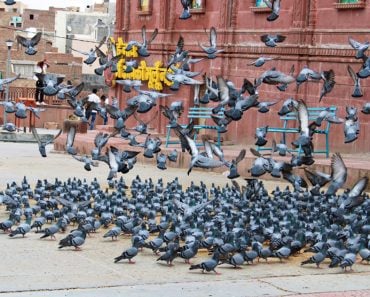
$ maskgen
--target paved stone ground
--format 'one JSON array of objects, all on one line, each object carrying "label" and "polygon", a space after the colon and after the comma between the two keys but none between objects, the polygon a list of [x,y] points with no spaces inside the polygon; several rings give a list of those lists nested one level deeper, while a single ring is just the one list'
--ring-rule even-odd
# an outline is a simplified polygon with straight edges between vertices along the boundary
[{"label": "paved stone ground", "polygon": [[[266,263],[246,265],[241,269],[234,269],[223,265],[218,268],[221,275],[203,274],[198,271],[188,271],[188,265],[176,259],[172,268],[157,262],[156,257],[146,249],[136,257],[137,264],[131,265],[126,262],[114,264],[112,259],[130,246],[129,237],[121,236],[117,242],[101,237],[107,231],[102,229],[86,240],[82,252],[75,252],[70,249],[58,250],[55,240],[39,240],[39,234],[31,233],[24,238],[11,238],[0,232],[1,267],[0,272],[0,297],[73,296],[196,296],[310,296],[330,297],[339,296],[370,296],[370,265],[358,263],[353,267],[354,271],[345,273],[338,268],[332,269],[327,268],[328,262],[324,263],[320,269],[310,266],[301,267],[300,262],[311,254],[300,255],[283,262],[273,259]],[[105,185],[108,168],[103,164],[89,172],[83,170],[83,164],[76,161],[69,156],[49,152],[47,159],[40,156],[36,144],[0,143],[0,166],[1,170],[0,181],[0,189],[5,188],[7,182],[15,181],[20,182],[23,176],[27,176],[32,185],[38,178],[53,181],[57,176],[61,181],[73,176],[90,180],[96,177]],[[197,183],[201,180],[208,184],[213,182],[222,186],[229,182],[224,175],[195,171],[188,177],[185,170],[172,169],[161,171],[149,165],[138,164],[126,177],[127,183],[138,174],[143,178],[151,177],[155,180],[162,176],[165,182],[177,176],[183,184],[189,184],[192,179]],[[198,263],[209,256],[202,252],[192,262]],[[0,206],[0,221],[7,217],[4,207]],[[276,182],[266,182],[270,190],[275,186]],[[61,239],[66,234],[57,234],[57,240]]]}]

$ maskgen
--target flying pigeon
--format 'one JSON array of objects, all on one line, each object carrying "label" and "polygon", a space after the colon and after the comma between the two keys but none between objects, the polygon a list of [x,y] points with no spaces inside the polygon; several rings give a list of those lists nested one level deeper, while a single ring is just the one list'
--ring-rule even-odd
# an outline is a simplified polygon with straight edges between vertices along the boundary
[{"label": "flying pigeon", "polygon": [[62,131],[63,130],[59,130],[59,131],[52,139],[46,140],[41,139],[40,135],[38,133],[36,128],[32,126],[31,129],[33,135],[37,142],[39,147],[39,151],[42,157],[47,157],[46,152],[46,146],[49,144],[53,143],[55,139],[61,135]]},{"label": "flying pigeon", "polygon": [[28,39],[22,36],[18,35],[16,37],[17,41],[24,47],[26,48],[25,53],[29,55],[34,55],[38,52],[37,51],[34,47],[38,44],[41,38],[42,34],[42,32],[38,32],[38,33],[34,35],[31,39]]},{"label": "flying pigeon", "polygon": [[207,55],[207,58],[210,59],[214,59],[216,58],[218,53],[224,52],[224,49],[217,49],[217,33],[215,28],[213,27],[211,27],[209,37],[209,41],[210,45],[211,46],[207,47],[203,45],[198,42],[198,44],[203,50]]},{"label": "flying pigeon", "polygon": [[128,51],[132,50],[133,46],[136,46],[138,49],[138,54],[142,57],[147,57],[150,55],[148,51],[148,47],[153,41],[156,37],[158,33],[158,29],[156,28],[153,32],[149,40],[147,40],[146,33],[146,29],[145,24],[142,28],[142,43],[139,42],[134,40],[133,41],[129,41],[127,45],[125,50]]},{"label": "flying pigeon", "polygon": [[265,43],[266,46],[271,47],[276,47],[277,45],[277,43],[283,42],[286,38],[286,36],[280,35],[279,34],[275,35],[265,34],[260,37],[261,41]]}]

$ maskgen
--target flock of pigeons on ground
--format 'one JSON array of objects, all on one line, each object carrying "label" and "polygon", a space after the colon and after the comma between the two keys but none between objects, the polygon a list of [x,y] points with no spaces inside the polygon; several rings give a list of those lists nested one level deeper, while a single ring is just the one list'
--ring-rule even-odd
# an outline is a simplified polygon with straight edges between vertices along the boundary
[{"label": "flock of pigeons on ground", "polygon": [[[359,125],[356,107],[348,107],[346,119],[333,118],[326,110],[313,122],[309,123],[307,105],[303,100],[288,99],[284,102],[279,115],[294,111],[298,114],[300,133],[291,145],[302,148],[303,155],[293,155],[290,162],[280,161],[251,149],[256,159],[249,171],[254,178],[267,173],[275,177],[283,177],[293,185],[293,190],[276,188],[269,196],[262,182],[255,178],[248,179],[246,185],[241,186],[233,180],[233,185],[222,188],[213,186],[208,190],[203,183],[183,189],[177,178],[165,185],[161,178],[155,184],[151,179],[143,181],[138,176],[134,179],[129,190],[123,179],[113,179],[118,172],[125,173],[132,169],[136,161],[137,151],[121,151],[111,145],[103,152],[110,138],[118,135],[135,147],[142,147],[144,156],[152,159],[156,154],[158,168],[165,169],[167,160],[177,161],[176,149],[167,155],[160,153],[161,140],[148,134],[144,143],[139,143],[125,125],[126,120],[134,114],[139,123],[135,130],[140,134],[146,134],[148,124],[139,119],[139,115],[150,111],[156,104],[157,99],[169,95],[157,92],[142,90],[140,81],[117,80],[125,92],[135,91],[139,93],[127,101],[127,106],[122,110],[114,103],[104,107],[76,98],[83,88],[83,83],[77,86],[63,85],[52,73],[41,76],[45,84],[43,91],[48,96],[56,94],[72,106],[75,115],[85,120],[86,109],[96,109],[101,116],[109,115],[114,121],[115,133],[97,133],[91,156],[78,156],[73,144],[77,127],[71,126],[67,136],[66,151],[83,164],[87,171],[98,161],[106,162],[110,168],[108,179],[110,189],[103,190],[97,180],[89,183],[74,178],[64,182],[56,179],[54,183],[38,181],[33,191],[26,178],[19,184],[12,182],[0,196],[0,201],[9,213],[9,219],[0,223],[0,229],[12,236],[24,235],[34,229],[44,238],[54,238],[74,226],[70,233],[59,241],[59,248],[80,248],[91,234],[102,228],[111,228],[102,236],[113,240],[124,234],[131,236],[132,245],[114,259],[115,263],[126,259],[133,264],[133,258],[143,249],[150,249],[157,257],[157,261],[164,261],[171,267],[175,258],[180,258],[190,265],[189,270],[216,271],[217,265],[229,265],[237,267],[255,260],[277,258],[281,261],[303,251],[315,253],[301,263],[319,265],[326,259],[330,259],[329,267],[351,268],[360,256],[362,261],[370,261],[370,241],[369,200],[365,192],[369,177],[361,177],[352,188],[339,195],[336,192],[346,184],[347,169],[339,153],[333,154],[331,162],[331,174],[315,171],[307,167],[314,163],[312,137],[315,128],[320,126],[324,120],[338,124],[344,123],[345,142],[352,142],[358,137]],[[285,91],[289,84],[296,82],[297,86],[308,81],[323,81],[320,101],[335,85],[333,70],[318,72],[304,67],[295,78],[293,69],[288,75],[273,68],[266,71],[252,83],[246,79],[240,89],[220,75],[215,80],[205,75],[201,82],[193,78],[201,73],[190,71],[190,65],[202,60],[192,58],[184,48],[184,39],[180,36],[175,53],[171,57],[167,65],[171,71],[166,78],[173,82],[171,90],[177,90],[183,85],[193,85],[195,89],[194,105],[216,102],[213,119],[224,133],[231,121],[238,121],[249,108],[257,108],[262,113],[269,112],[269,106],[278,103],[258,101],[258,88],[263,84],[275,84],[280,91]],[[175,101],[169,106],[159,107],[180,140],[182,150],[192,154],[188,174],[193,167],[210,168],[225,166],[230,169],[229,178],[238,177],[237,165],[245,157],[245,149],[232,161],[225,160],[222,150],[207,137],[203,137],[204,152],[200,152],[194,140],[194,122],[181,126],[176,122],[183,111],[183,102]],[[354,97],[361,96],[360,80],[370,76],[370,59],[365,55],[369,42],[362,44],[350,38],[349,42],[356,51],[356,58],[364,60],[363,66],[357,74],[349,65],[348,70],[354,81]],[[100,76],[108,67],[113,73],[120,58],[111,43],[112,54],[107,55],[101,52],[100,45],[86,54],[85,64],[91,64],[98,58],[100,66],[94,70]],[[126,51],[136,45],[140,58],[149,56],[148,47],[158,34],[156,29],[148,40],[146,30],[143,26],[142,41],[129,41]],[[224,50],[218,48],[216,28],[212,27],[209,33],[209,46],[199,44],[208,59],[213,59]],[[28,110],[38,115],[39,110],[26,107],[22,103],[2,102],[6,111],[24,119]],[[31,39],[18,38],[28,54],[34,54],[41,35],[37,34]],[[189,263],[202,247],[207,249],[212,256],[206,261],[196,264]],[[275,46],[286,39],[283,35],[267,35],[260,38],[268,46]],[[265,1],[273,12],[267,19],[272,22],[279,17],[280,1]],[[45,146],[52,142],[43,140],[33,126],[32,131],[38,142],[40,154],[46,158]],[[304,171],[312,186],[310,190],[304,178],[293,173],[292,168],[306,165]],[[266,145],[264,128],[256,131],[256,145]],[[180,0],[184,8],[181,19],[190,18],[190,1]],[[288,150],[286,145],[273,143],[273,150],[284,156]],[[262,57],[250,64],[260,68],[265,62],[278,58]],[[125,71],[131,72],[138,64],[135,60],[126,61]],[[0,80],[0,87],[13,81],[16,78]],[[206,92],[200,96],[199,86],[206,83]],[[370,114],[370,102],[361,111]],[[322,189],[328,183],[328,190]]]},{"label": "flock of pigeons on ground", "polygon": [[[112,240],[112,244],[124,235],[131,236],[131,246],[125,248],[121,254],[112,259],[115,263],[125,260],[132,264],[137,255],[144,250],[151,250],[157,261],[164,261],[169,267],[182,261],[190,265],[189,270],[198,269],[218,273],[215,268],[220,265],[230,265],[234,268],[264,260],[268,262],[283,261],[302,252],[311,252],[300,265],[312,264],[319,267],[322,262],[329,263],[329,267],[351,268],[359,260],[369,263],[370,259],[370,207],[368,195],[363,192],[368,182],[368,177],[361,178],[352,188],[337,196],[333,180],[326,192],[320,187],[331,178],[319,173],[306,171],[314,187],[309,191],[300,192],[277,188],[269,195],[262,181],[247,178],[247,183],[241,186],[233,180],[231,186],[219,187],[212,185],[208,190],[204,183],[193,184],[184,189],[177,178],[165,184],[161,178],[156,183],[151,179],[143,180],[137,175],[129,188],[122,177],[109,182],[109,188],[103,189],[96,179],[89,183],[84,180],[71,178],[64,182],[58,179],[53,182],[39,180],[33,190],[25,177],[20,184],[13,182],[8,184],[6,190],[0,194],[0,204],[4,204],[9,215],[8,219],[0,222],[0,229],[11,237],[27,235],[33,229],[40,235],[40,239],[59,239],[59,249],[71,248],[80,251],[85,241],[102,240]],[[206,249],[212,257],[202,262],[190,263],[201,249]],[[337,171],[338,163],[346,169],[339,155],[334,155],[332,168]],[[95,233],[104,235],[91,236]]]}]

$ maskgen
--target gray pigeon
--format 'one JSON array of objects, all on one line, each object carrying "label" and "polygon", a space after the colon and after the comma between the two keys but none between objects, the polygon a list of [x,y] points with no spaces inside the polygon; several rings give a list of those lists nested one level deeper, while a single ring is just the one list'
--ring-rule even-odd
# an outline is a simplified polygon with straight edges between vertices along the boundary
[{"label": "gray pigeon", "polygon": [[130,51],[134,45],[135,46],[138,48],[138,54],[142,57],[147,57],[150,55],[148,51],[148,47],[153,41],[156,37],[158,33],[158,29],[156,28],[153,32],[149,40],[147,38],[146,33],[146,29],[145,24],[142,28],[142,42],[140,42],[133,40],[134,41],[129,41],[126,47],[126,51]]},{"label": "gray pigeon", "polygon": [[[16,80],[16,79],[20,78],[20,74],[19,74],[14,77],[8,78],[0,78],[0,91],[4,90],[4,85],[9,84]],[[7,102],[5,101],[4,101],[5,103]]]},{"label": "gray pigeon", "polygon": [[370,114],[370,102],[365,102],[361,111],[362,113],[366,114]]},{"label": "gray pigeon", "polygon": [[157,168],[162,170],[166,170],[167,169],[166,165],[167,157],[165,154],[161,153],[156,155],[157,157]]},{"label": "gray pigeon", "polygon": [[331,69],[328,71],[323,71],[322,74],[322,78],[324,81],[321,92],[319,102],[321,102],[322,98],[327,94],[332,91],[336,82],[335,81],[335,74],[333,70]]},{"label": "gray pigeon", "polygon": [[356,261],[356,254],[352,253],[349,253],[345,255],[343,261],[341,262],[339,266],[346,271],[347,267],[350,267],[350,270],[352,270],[353,263],[354,265]]},{"label": "gray pigeon", "polygon": [[16,37],[17,41],[24,47],[26,48],[25,53],[28,55],[35,55],[37,52],[38,51],[34,48],[39,42],[41,40],[42,32],[38,32],[30,39],[28,39],[22,36],[18,35]]},{"label": "gray pigeon", "polygon": [[267,140],[265,138],[267,134],[268,130],[268,126],[264,126],[262,127],[258,127],[256,128],[255,139],[257,139],[255,143],[255,145],[260,146],[264,146],[267,142]]},{"label": "gray pigeon", "polygon": [[128,259],[129,260],[129,264],[136,264],[134,263],[136,262],[131,260],[138,254],[138,248],[142,243],[142,241],[140,237],[138,236],[136,236],[134,237],[133,246],[126,250],[122,252],[122,254],[114,259],[114,263],[116,263],[124,259]]},{"label": "gray pigeon", "polygon": [[308,259],[302,262],[301,261],[301,266],[307,264],[316,264],[317,268],[319,268],[321,263],[325,260],[326,256],[326,252],[325,250],[321,250],[321,251],[317,253]]},{"label": "gray pigeon", "polygon": [[138,90],[143,85],[141,81],[139,80],[132,80],[127,79],[123,80],[116,80],[116,83],[120,85],[122,85],[122,90],[127,93],[130,93],[132,89]]},{"label": "gray pigeon", "polygon": [[224,52],[224,49],[217,49],[217,33],[215,27],[211,27],[209,37],[209,43],[210,45],[211,46],[207,47],[203,45],[198,42],[198,44],[207,55],[207,58],[210,59],[214,59],[216,58],[218,53]]},{"label": "gray pigeon", "polygon": [[38,144],[39,150],[40,153],[42,157],[47,157],[46,152],[46,146],[54,142],[55,139],[61,135],[62,131],[63,130],[59,130],[59,131],[53,138],[49,139],[42,139],[38,133],[36,128],[32,126],[31,129],[32,133]]},{"label": "gray pigeon", "polygon": [[276,47],[277,45],[277,43],[283,42],[286,38],[287,37],[279,34],[275,35],[265,34],[260,37],[261,41],[265,43],[266,46],[271,47]]},{"label": "gray pigeon", "polygon": [[31,229],[30,225],[25,223],[23,223],[19,225],[15,230],[11,230],[11,233],[8,235],[11,237],[13,237],[19,234],[20,234],[24,237],[26,233],[28,233]]},{"label": "gray pigeon", "polygon": [[193,265],[190,266],[189,270],[200,269],[202,269],[202,273],[204,273],[204,271],[210,272],[211,271],[215,272],[217,274],[221,274],[215,270],[219,263],[219,256],[220,256],[218,252],[215,252],[212,257],[212,258],[205,261],[199,264]]},{"label": "gray pigeon", "polygon": [[334,153],[331,159],[331,180],[328,189],[326,193],[327,196],[335,195],[338,189],[339,189],[343,186],[346,181],[347,177],[347,169],[340,154],[341,153]]},{"label": "gray pigeon", "polygon": [[363,95],[361,88],[360,81],[360,79],[355,72],[351,67],[350,65],[347,65],[347,69],[353,81],[354,85],[353,91],[351,96],[356,98],[358,97],[362,97]]},{"label": "gray pigeon", "polygon": [[260,57],[254,61],[253,62],[248,64],[249,65],[254,65],[255,67],[259,67],[263,66],[267,61],[269,61],[275,60],[281,57],[273,57],[275,58],[269,57]]},{"label": "gray pigeon", "polygon": [[355,58],[358,59],[362,59],[364,56],[365,51],[369,48],[370,44],[369,40],[364,43],[361,43],[357,41],[350,37],[348,38],[349,44],[350,44],[352,48],[356,50],[356,53]]},{"label": "gray pigeon", "polygon": [[6,5],[14,5],[16,2],[17,1],[11,0],[5,0],[4,3]]}]

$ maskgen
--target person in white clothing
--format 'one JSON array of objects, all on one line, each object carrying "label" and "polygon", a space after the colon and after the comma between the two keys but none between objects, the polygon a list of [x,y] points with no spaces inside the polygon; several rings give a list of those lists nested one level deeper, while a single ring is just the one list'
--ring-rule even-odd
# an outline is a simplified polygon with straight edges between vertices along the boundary
[{"label": "person in white clothing", "polygon": [[[96,120],[97,111],[94,109],[87,108],[85,116],[88,121],[91,115],[90,130],[92,130],[94,129],[95,120]],[[98,95],[97,94],[97,89],[95,88],[91,91],[93,92],[89,95],[88,96],[88,103],[94,103],[98,104],[100,103],[100,99]]]}]

